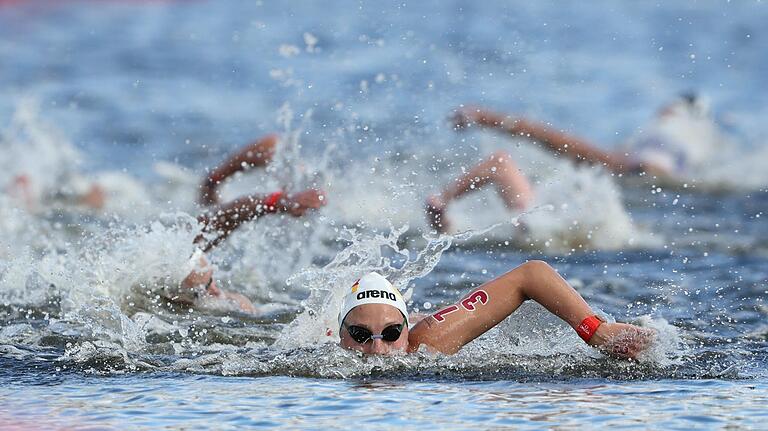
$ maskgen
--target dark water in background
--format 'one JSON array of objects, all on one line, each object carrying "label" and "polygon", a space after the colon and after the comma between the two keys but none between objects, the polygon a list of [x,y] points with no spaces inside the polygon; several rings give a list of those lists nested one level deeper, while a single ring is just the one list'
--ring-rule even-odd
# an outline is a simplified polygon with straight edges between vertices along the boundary
[{"label": "dark water in background", "polygon": [[[288,101],[297,113],[315,107],[317,117],[307,145],[317,145],[339,125],[368,125],[360,150],[371,151],[379,147],[376,137],[385,138],[389,149],[416,144],[410,135],[427,129],[417,145],[442,145],[436,131],[449,134],[440,120],[458,103],[480,103],[515,112],[526,112],[610,146],[644,123],[656,108],[680,91],[698,89],[711,96],[719,113],[731,114],[736,130],[756,139],[765,137],[765,105],[758,89],[768,71],[768,61],[762,53],[766,36],[760,31],[765,15],[764,6],[750,2],[735,4],[673,2],[662,7],[628,3],[560,4],[545,2],[506,5],[493,2],[426,2],[384,5],[363,2],[356,5],[219,3],[193,2],[107,2],[95,7],[81,3],[31,2],[23,7],[5,7],[2,15],[3,55],[7,60],[2,79],[7,96],[33,94],[43,98],[47,114],[72,140],[93,154],[93,160],[141,172],[147,159],[179,157],[198,166],[218,160],[199,155],[201,143],[213,149],[232,148],[274,127],[275,109]],[[3,112],[9,113],[16,102],[9,96],[2,101]],[[305,33],[314,43],[314,52],[306,52]],[[281,45],[299,48],[298,56],[291,49],[280,51]]]},{"label": "dark water in background", "polygon": [[[576,3],[428,2],[382,5],[372,2],[347,5],[240,2],[31,2],[0,5],[0,111],[3,126],[30,95],[40,103],[40,120],[51,124],[82,153],[84,171],[128,172],[140,184],[148,204],[121,214],[117,222],[65,211],[35,216],[14,211],[3,200],[0,356],[2,421],[28,428],[47,423],[60,428],[92,423],[119,428],[126,420],[138,426],[286,426],[311,428],[359,423],[384,428],[425,425],[464,428],[477,424],[532,428],[590,423],[681,428],[736,426],[760,428],[766,394],[768,255],[765,126],[766,108],[762,92],[768,72],[766,10],[762,3]],[[647,363],[631,364],[600,357],[536,307],[529,307],[454,358],[361,359],[330,346],[314,346],[313,326],[295,319],[304,305],[329,315],[308,291],[343,281],[370,262],[319,269],[349,245],[377,262],[370,267],[400,268],[405,258],[394,249],[408,249],[410,262],[428,243],[420,237],[422,196],[492,149],[513,149],[530,169],[540,169],[541,158],[490,134],[453,135],[443,118],[459,103],[478,103],[547,120],[610,148],[627,138],[673,95],[694,88],[709,96],[720,123],[733,135],[745,156],[714,167],[715,178],[694,178],[687,187],[667,188],[649,184],[620,184],[603,173],[577,171],[552,161],[557,172],[537,184],[555,210],[531,215],[532,240],[505,226],[445,250],[437,265],[417,261],[406,267],[427,269],[427,276],[400,280],[414,290],[413,307],[423,309],[452,301],[468,289],[533,257],[549,261],[595,306],[618,319],[638,320],[659,329],[668,340]],[[179,209],[195,215],[194,205],[167,204],[179,193],[152,186],[167,181],[152,165],[165,160],[189,168],[188,195],[202,169],[262,133],[285,129],[279,113],[292,112],[303,165],[320,171],[332,200],[324,212],[303,222],[266,220],[234,239],[215,257],[228,284],[265,306],[265,316],[256,319],[227,313],[177,312],[145,303],[133,284],[186,260],[190,235],[161,213]],[[456,208],[462,227],[480,228],[505,219],[490,193]],[[402,238],[370,238],[372,231],[388,233],[390,226],[410,225]],[[361,221],[363,234],[344,234],[343,227]],[[575,226],[589,226],[589,238]],[[137,280],[119,276],[138,272]]]}]

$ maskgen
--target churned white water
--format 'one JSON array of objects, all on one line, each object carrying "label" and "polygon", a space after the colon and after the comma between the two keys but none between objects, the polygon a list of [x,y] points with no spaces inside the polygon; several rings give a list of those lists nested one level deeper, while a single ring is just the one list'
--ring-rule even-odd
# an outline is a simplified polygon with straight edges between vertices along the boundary
[{"label": "churned white water", "polygon": [[[599,423],[610,427],[638,423],[657,428],[760,427],[766,395],[768,243],[765,104],[760,91],[767,75],[765,9],[760,3],[557,3],[451,2],[324,4],[249,2],[33,2],[0,2],[0,58],[4,60],[0,106],[0,378],[0,427],[84,428],[90,426],[151,428],[189,426],[319,428],[361,423],[370,428],[569,427]],[[413,311],[429,313],[529,259],[546,259],[605,317],[656,329],[659,339],[637,362],[611,359],[585,345],[570,328],[536,304],[525,303],[515,314],[452,357],[422,351],[410,356],[365,357],[337,346],[337,314],[342,295],[363,272],[378,270],[400,288]],[[273,164],[238,175],[222,187],[223,199],[316,187],[327,191],[327,207],[306,217],[271,216],[246,224],[209,255],[218,286],[252,299],[259,312],[247,315],[218,300],[190,308],[170,302],[189,270],[203,208],[195,202],[205,174],[242,145],[273,132],[281,138]],[[475,128],[456,133],[447,119],[459,105],[479,105],[540,121],[611,151],[661,134],[689,157],[691,169],[674,181],[625,177],[553,156],[532,141]],[[477,163],[504,151],[531,181],[534,197],[528,211],[507,210],[493,187],[473,191],[447,208],[454,232],[440,236],[428,229],[424,201]],[[658,117],[658,112],[681,92],[698,91],[709,104],[706,116]],[[90,208],[81,199],[96,185],[103,191],[103,208]]]}]

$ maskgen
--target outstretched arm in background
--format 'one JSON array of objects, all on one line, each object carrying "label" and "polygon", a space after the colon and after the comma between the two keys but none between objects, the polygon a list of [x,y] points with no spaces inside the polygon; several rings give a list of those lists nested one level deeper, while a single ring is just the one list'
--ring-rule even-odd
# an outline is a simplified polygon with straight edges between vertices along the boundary
[{"label": "outstretched arm in background", "polygon": [[270,162],[273,158],[278,141],[277,135],[268,135],[245,147],[214,169],[209,174],[204,180],[200,190],[199,203],[205,205],[214,205],[219,202],[219,198],[217,188],[224,180],[238,172],[256,167],[264,166]]},{"label": "outstretched arm in background", "polygon": [[443,353],[451,354],[496,325],[515,311],[526,299],[532,299],[563,320],[579,332],[579,328],[588,320],[599,325],[587,342],[591,345],[613,355],[624,358],[634,358],[646,348],[654,337],[653,331],[628,324],[600,322],[592,317],[595,313],[578,293],[555,271],[543,261],[530,261],[499,277],[480,286],[455,304],[444,308],[421,321],[409,333],[409,351],[415,351],[423,344]]},{"label": "outstretched arm in background", "polygon": [[499,195],[509,209],[525,210],[532,201],[533,195],[529,181],[520,171],[508,153],[500,151],[494,153],[486,160],[475,166],[466,173],[447,186],[440,194],[433,195],[428,198],[426,204],[426,211],[428,220],[432,228],[440,232],[446,232],[450,230],[450,224],[445,215],[445,210],[450,202],[474,190],[478,190],[488,184],[494,184]]},{"label": "outstretched arm in background", "polygon": [[[325,193],[315,189],[309,189],[290,195],[281,192],[277,192],[270,195],[252,195],[239,198],[208,213],[199,216],[198,220],[205,225],[203,230],[204,234],[196,239],[196,243],[202,243],[203,251],[208,251],[225,239],[235,230],[244,223],[253,220],[270,213],[288,213],[295,217],[303,216],[309,209],[317,209],[326,204]],[[213,240],[205,238],[206,234],[214,234]]]},{"label": "outstretched arm in background", "polygon": [[536,141],[557,155],[566,157],[577,163],[586,163],[600,165],[617,174],[625,174],[637,171],[637,163],[632,163],[626,156],[605,151],[583,139],[565,133],[551,128],[543,124],[475,107],[465,107],[457,110],[452,119],[457,130],[462,130],[473,124],[502,131],[513,136],[523,136]]}]

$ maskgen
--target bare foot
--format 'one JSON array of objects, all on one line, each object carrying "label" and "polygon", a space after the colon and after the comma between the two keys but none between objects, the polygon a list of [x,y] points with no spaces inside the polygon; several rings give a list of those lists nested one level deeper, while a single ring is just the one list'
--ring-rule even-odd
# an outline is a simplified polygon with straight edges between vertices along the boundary
[{"label": "bare foot", "polygon": [[613,356],[626,359],[637,359],[637,356],[647,349],[656,337],[656,333],[653,329],[643,328],[631,324],[619,323],[603,323],[597,330],[590,341],[590,344],[604,352]]},{"label": "bare foot", "polygon": [[450,223],[445,214],[445,205],[441,199],[437,196],[430,196],[426,202],[425,208],[428,221],[431,227],[440,233],[447,233],[450,229]]}]

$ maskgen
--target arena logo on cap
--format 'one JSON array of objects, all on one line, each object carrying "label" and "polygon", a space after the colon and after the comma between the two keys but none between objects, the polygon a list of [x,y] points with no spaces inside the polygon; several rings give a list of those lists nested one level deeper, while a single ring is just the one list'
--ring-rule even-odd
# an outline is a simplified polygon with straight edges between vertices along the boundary
[{"label": "arena logo on cap", "polygon": [[368,290],[357,293],[356,300],[361,300],[369,298],[385,298],[397,302],[397,297],[393,292],[389,292],[385,290]]}]

